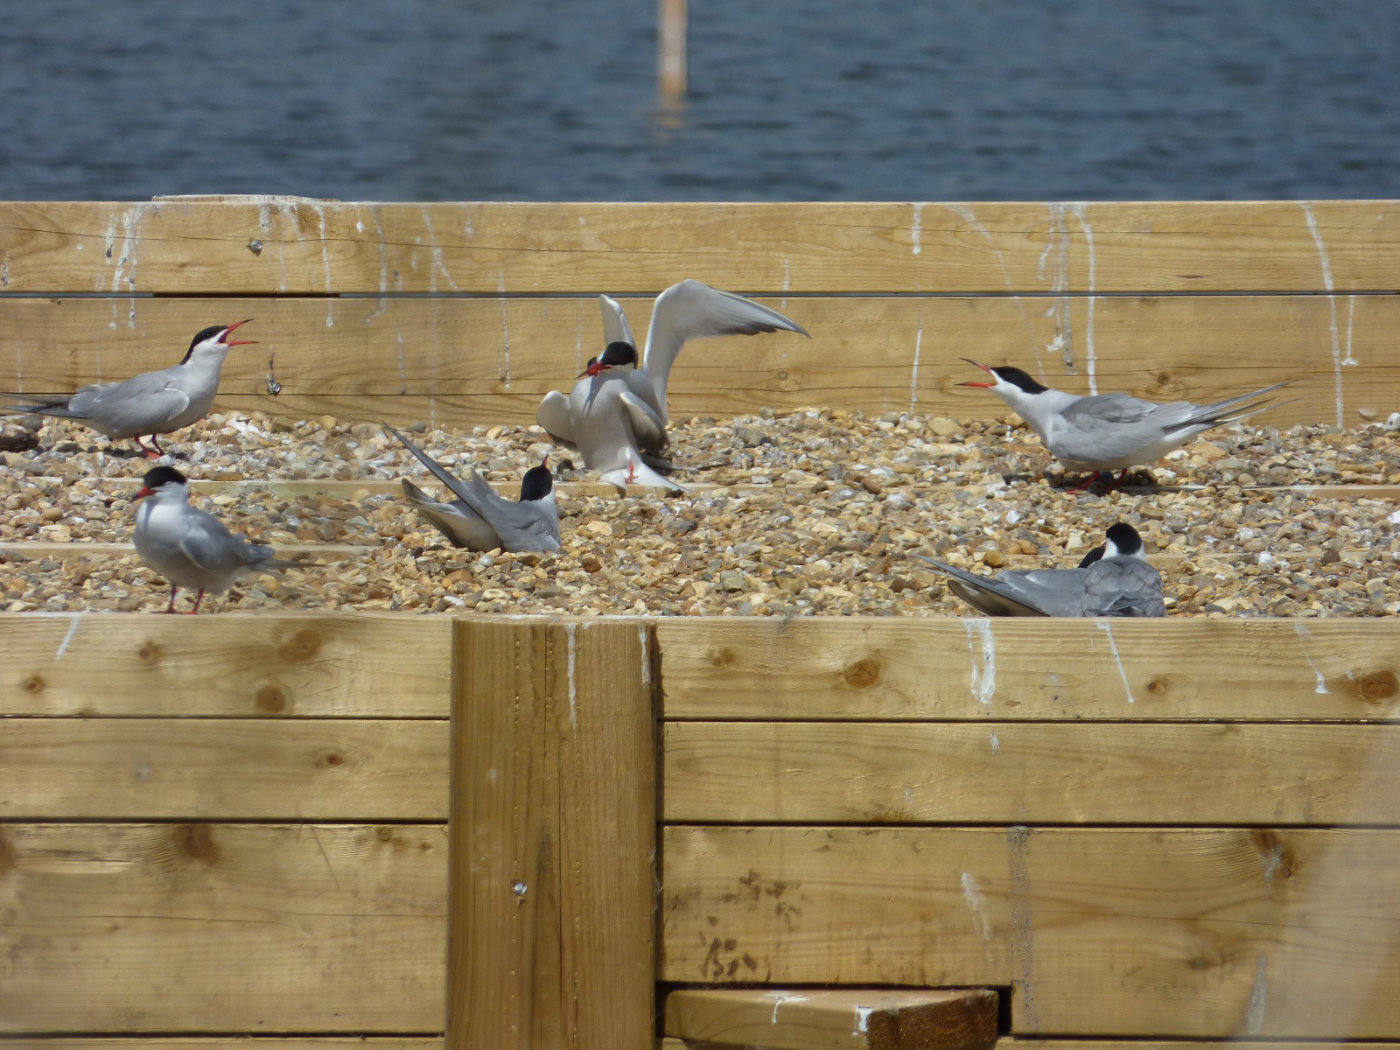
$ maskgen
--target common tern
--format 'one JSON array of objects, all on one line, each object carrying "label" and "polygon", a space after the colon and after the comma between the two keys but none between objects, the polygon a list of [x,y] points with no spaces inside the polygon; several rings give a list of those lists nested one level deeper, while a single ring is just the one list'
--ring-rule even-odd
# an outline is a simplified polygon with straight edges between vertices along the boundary
[{"label": "common tern", "polygon": [[920,555],[914,556],[949,577],[949,589],[984,614],[991,616],[1111,617],[1165,616],[1161,576],[1145,559],[1144,546],[1138,533],[1129,524],[1118,522],[1107,530],[1105,542],[1091,550],[1075,569],[1008,570],[991,577],[983,577]]},{"label": "common tern", "polygon": [[176,469],[161,465],[145,473],[142,486],[135,498],[138,503],[134,539],[135,548],[141,560],[171,583],[170,601],[165,612],[172,613],[178,587],[198,590],[193,613],[197,613],[205,592],[220,594],[247,572],[314,566],[315,562],[278,560],[271,546],[253,544],[229,531],[215,516],[189,506],[188,478]]},{"label": "common tern", "polygon": [[[665,427],[669,420],[667,393],[669,373],[682,347],[691,339],[740,334],[748,335],[783,330],[809,336],[805,329],[783,315],[743,297],[713,288],[693,279],[670,286],[656,298],[644,350],[638,361],[635,338],[619,303],[608,295],[599,295],[606,345],[624,344],[633,348],[630,363],[624,365],[615,353],[617,371],[610,379],[621,379],[637,413],[645,409],[645,418],[634,430],[633,460],[645,468],[640,484],[668,484],[652,480],[656,472],[671,469],[662,456],[666,444]],[[614,454],[590,461],[588,449],[599,450],[600,441],[585,431],[600,424],[597,414],[580,415],[574,396],[555,391],[543,398],[537,416],[538,422],[554,439],[579,448],[589,469],[601,471],[626,468],[626,454],[611,450]],[[592,370],[603,358],[592,360],[585,376],[597,376]]]},{"label": "common tern", "polygon": [[385,427],[458,498],[449,503],[434,500],[406,478],[401,481],[407,499],[455,546],[484,551],[498,548],[508,551],[555,551],[561,547],[561,535],[552,477],[546,460],[523,475],[519,503],[499,497],[483,476],[474,469],[464,483],[396,429]]},{"label": "common tern", "polygon": [[1011,407],[1040,437],[1050,452],[1070,470],[1098,473],[1117,469],[1121,472],[1115,484],[1122,484],[1130,467],[1151,464],[1210,428],[1248,417],[1272,405],[1273,400],[1262,396],[1289,384],[1289,380],[1209,404],[1201,405],[1185,401],[1158,403],[1121,393],[1081,396],[1046,387],[1015,366],[992,367],[966,358],[962,359],[986,372],[991,380],[963,382],[957,385],[989,389]]},{"label": "common tern", "polygon": [[[115,440],[133,439],[148,459],[164,455],[155,435],[173,432],[195,423],[209,413],[216,395],[225,354],[233,346],[252,345],[257,341],[230,339],[231,334],[251,318],[225,326],[210,326],[196,334],[180,363],[169,368],[137,375],[123,382],[89,385],[72,394],[31,403],[5,407],[8,413],[44,415],[75,420]],[[148,434],[155,449],[148,448],[140,438]]]}]

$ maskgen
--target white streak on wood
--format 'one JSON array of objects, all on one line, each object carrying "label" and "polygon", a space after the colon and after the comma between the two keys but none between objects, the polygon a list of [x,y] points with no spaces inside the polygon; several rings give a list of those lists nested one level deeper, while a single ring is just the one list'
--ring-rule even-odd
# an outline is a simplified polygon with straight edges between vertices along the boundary
[{"label": "white streak on wood", "polygon": [[407,381],[406,360],[403,336],[402,331],[396,328],[398,359],[401,382],[400,394],[407,394]]},{"label": "white streak on wood", "polygon": [[1095,626],[1105,634],[1120,677],[1124,686],[1127,701],[1130,705],[1136,702],[1131,690],[1129,678],[1117,647],[1112,631],[1111,624],[1104,620],[1094,620]]},{"label": "white streak on wood", "polygon": [[577,729],[577,694],[576,671],[576,623],[567,623],[565,627],[567,642],[567,669],[570,722],[571,728]]},{"label": "white streak on wood", "polygon": [[855,1007],[856,1026],[852,1034],[855,1035],[866,1034],[868,1031],[868,1023],[870,1015],[874,1012],[874,1007]]},{"label": "white streak on wood", "polygon": [[498,273],[498,288],[500,295],[500,305],[504,337],[503,352],[503,363],[500,377],[507,391],[510,389],[511,379],[510,348],[510,335],[508,322],[507,301],[505,297],[507,286],[503,268]]},{"label": "white streak on wood", "polygon": [[975,928],[984,941],[990,940],[991,934],[991,926],[986,913],[985,900],[972,874],[964,871],[961,875],[961,884],[963,895],[975,919]]},{"label": "white streak on wood", "polygon": [[1033,330],[1025,309],[1024,302],[1007,268],[1004,255],[990,231],[977,217],[973,208],[965,204],[947,204],[943,206],[961,218],[970,226],[984,237],[992,250],[1002,274],[1004,285],[1020,313],[1029,337],[1033,339]]},{"label": "white streak on wood", "polygon": [[436,273],[441,273],[453,291],[460,291],[459,287],[453,279],[445,264],[445,258],[441,246],[438,244],[428,211],[426,206],[420,206],[420,211],[428,237],[430,249],[431,268],[430,273],[430,284],[431,290],[436,291]]},{"label": "white streak on wood", "polygon": [[799,994],[781,993],[776,996],[773,1007],[770,1024],[778,1025],[778,1015],[779,1007],[784,1004],[789,1002],[796,1003],[807,1002],[807,997]]},{"label": "white streak on wood", "polygon": [[1034,981],[1034,947],[1033,916],[1029,867],[1029,842],[1032,832],[1028,826],[1016,825],[1007,829],[1007,856],[1009,880],[1009,918],[1014,970],[1013,986],[1020,989],[1024,1019],[1031,1030],[1039,1027]]},{"label": "white streak on wood", "polygon": [[[990,705],[996,686],[995,644],[990,618],[965,618],[963,622],[971,661],[970,686],[973,695],[982,705]],[[979,657],[976,645],[978,639],[981,643],[981,652]]]},{"label": "white streak on wood", "polygon": [[388,276],[388,265],[387,248],[379,204],[370,205],[370,213],[375,229],[377,239],[379,262],[379,277],[378,281],[379,299],[375,308],[366,319],[367,324],[383,314],[387,308]]},{"label": "white streak on wood", "polygon": [[990,748],[993,754],[998,754],[1000,747],[1000,741],[995,731],[991,731],[989,740]]},{"label": "white streak on wood", "polygon": [[1263,1031],[1267,1001],[1267,953],[1261,953],[1257,965],[1255,978],[1249,1001],[1246,1019],[1246,1030],[1248,1035],[1257,1036]]},{"label": "white streak on wood", "polygon": [[1329,257],[1313,212],[1309,203],[1300,201],[1299,205],[1303,212],[1318,253],[1324,287],[1327,292],[1331,315],[1330,325],[1331,345],[1334,373],[1336,425],[1340,429],[1344,421],[1340,342],[1334,282]]},{"label": "white streak on wood", "polygon": [[926,202],[913,204],[913,215],[911,227],[912,254],[916,256],[921,255],[921,230],[923,209],[927,206]]},{"label": "white streak on wood", "polygon": [[790,290],[790,261],[789,257],[785,256],[783,262],[783,280],[782,289],[783,295],[781,299],[781,311],[786,312],[788,308],[788,294]]},{"label": "white streak on wood", "polygon": [[1353,345],[1354,315],[1357,296],[1353,294],[1348,296],[1348,311],[1347,324],[1346,353],[1341,363],[1347,366],[1356,366],[1360,363],[1354,358],[1352,349]]},{"label": "white streak on wood", "polygon": [[1065,204],[1050,202],[1047,206],[1049,213],[1049,231],[1047,245],[1039,260],[1036,275],[1042,280],[1049,280],[1052,300],[1044,315],[1055,319],[1055,334],[1044,350],[1061,355],[1065,369],[1074,371],[1072,316],[1072,303],[1069,294],[1069,263],[1070,239],[1065,214]]},{"label": "white streak on wood", "polygon": [[1094,342],[1094,318],[1096,295],[1096,263],[1093,231],[1086,218],[1087,207],[1085,203],[1080,202],[1073,205],[1073,211],[1085,236],[1088,259],[1088,291],[1085,354],[1085,366],[1090,394],[1097,395],[1096,372],[1096,362]]},{"label": "white streak on wood", "polygon": [[1294,624],[1300,641],[1300,648],[1306,662],[1315,675],[1315,693],[1319,695],[1327,694],[1331,691],[1327,687],[1325,677],[1313,660],[1308,650],[1307,643],[1310,638],[1310,634],[1306,626],[1301,621]]},{"label": "white streak on wood", "polygon": [[72,616],[69,627],[62,640],[55,654],[54,658],[55,662],[62,658],[77,630],[81,621],[81,617],[78,613]]},{"label": "white streak on wood", "polygon": [[328,297],[327,304],[326,327],[334,327],[334,316],[333,311],[334,299],[330,297],[333,291],[333,279],[329,255],[329,251],[325,205],[321,203],[317,203],[312,206],[318,218],[325,288]]},{"label": "white streak on wood", "polygon": [[637,629],[641,654],[641,676],[644,685],[649,687],[651,683],[651,675],[649,641],[648,631],[646,625],[639,625]]},{"label": "white streak on wood", "polygon": [[918,399],[918,375],[923,334],[922,311],[921,307],[919,323],[916,335],[910,386],[909,411],[913,412]]}]

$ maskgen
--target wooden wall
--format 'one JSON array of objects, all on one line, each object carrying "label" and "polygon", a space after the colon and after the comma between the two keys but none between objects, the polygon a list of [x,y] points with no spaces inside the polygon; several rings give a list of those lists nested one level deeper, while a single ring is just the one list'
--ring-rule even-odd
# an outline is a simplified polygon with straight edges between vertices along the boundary
[{"label": "wooden wall", "polygon": [[564,621],[364,615],[22,615],[0,616],[0,1045],[92,1050],[137,1045],[223,1050],[250,1034],[281,1050],[340,1049],[351,1035],[391,1048],[470,1047],[652,1047],[656,981],[669,985],[981,985],[1011,989],[1010,1043],[1079,1050],[1074,1038],[1115,1038],[1115,1050],[1171,1039],[1400,1040],[1400,634],[1392,621],[1098,622],[699,619]]},{"label": "wooden wall", "polygon": [[[1297,401],[1270,412],[1269,421],[1356,425],[1361,407],[1388,412],[1400,397],[1400,363],[1392,336],[1400,319],[1400,204],[1394,201],[1032,204],[372,204],[255,198],[141,203],[0,203],[0,392],[47,393],[175,362],[199,327],[250,316],[260,346],[231,353],[220,402],[229,409],[439,423],[531,422],[541,394],[566,385],[602,343],[596,294],[618,295],[643,336],[652,295],[686,276],[757,297],[791,315],[813,334],[719,340],[683,354],[671,387],[673,413],[729,415],[810,405],[986,418],[1004,413],[996,399],[954,384],[974,375],[959,357],[1021,365],[1051,383],[1082,392],[1127,389],[1149,397],[1205,400],[1291,377]],[[270,353],[283,394],[265,392]]]}]

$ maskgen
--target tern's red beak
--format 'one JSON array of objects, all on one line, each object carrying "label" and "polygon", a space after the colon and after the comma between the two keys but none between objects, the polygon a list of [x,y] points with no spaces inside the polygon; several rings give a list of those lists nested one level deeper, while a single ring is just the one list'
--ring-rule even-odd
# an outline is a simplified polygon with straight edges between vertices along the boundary
[{"label": "tern's red beak", "polygon": [[[956,384],[960,386],[980,388],[990,388],[995,386],[995,381],[991,382],[985,381],[969,381]],[[962,360],[979,368],[990,375],[994,375],[992,368],[986,365],[967,358],[962,358]]]},{"label": "tern's red beak", "polygon": [[548,469],[548,458],[547,453],[542,460],[540,466]]},{"label": "tern's red beak", "polygon": [[154,490],[144,485],[138,492],[134,498],[134,502],[150,495],[154,494]]},{"label": "tern's red beak", "polygon": [[225,330],[220,338],[220,342],[227,346],[254,345],[258,341],[248,340],[233,340],[228,338],[236,329],[252,320],[251,318],[239,321],[229,326]]},{"label": "tern's red beak", "polygon": [[612,366],[596,361],[578,375],[578,379],[587,376],[596,376]]}]

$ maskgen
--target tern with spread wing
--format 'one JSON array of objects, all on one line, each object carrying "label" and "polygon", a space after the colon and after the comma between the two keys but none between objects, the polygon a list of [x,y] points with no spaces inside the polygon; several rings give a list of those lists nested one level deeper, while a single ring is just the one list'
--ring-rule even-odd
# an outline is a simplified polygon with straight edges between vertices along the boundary
[{"label": "tern with spread wing", "polygon": [[1094,472],[1120,470],[1116,484],[1122,484],[1129,467],[1148,465],[1211,428],[1243,419],[1269,407],[1274,401],[1263,396],[1289,384],[1289,380],[1206,405],[1182,401],[1165,403],[1153,402],[1122,393],[1082,396],[1046,387],[1019,368],[1011,366],[993,367],[963,358],[992,377],[986,381],[963,382],[957,385],[990,389],[1035,430],[1051,453],[1070,470]]},{"label": "tern with spread wing", "polygon": [[165,612],[172,613],[178,587],[198,590],[193,613],[197,613],[205,592],[223,593],[244,573],[313,566],[317,563],[278,560],[272,547],[253,543],[232,533],[212,515],[190,506],[187,476],[170,467],[158,466],[144,474],[142,488],[135,497],[139,504],[136,516],[134,546],[141,560],[171,583],[170,601]]},{"label": "tern with spread wing", "polygon": [[1105,543],[1091,550],[1075,569],[1008,570],[988,578],[918,555],[914,555],[948,577],[950,590],[986,616],[1104,617],[1165,616],[1161,576],[1146,561],[1142,539],[1129,524],[1118,522],[1107,530]]},{"label": "tern with spread wing", "polygon": [[[181,362],[166,369],[140,374],[120,383],[97,384],[84,387],[72,395],[5,407],[8,413],[35,414],[75,420],[115,440],[133,439],[146,456],[153,459],[163,454],[155,436],[184,428],[207,416],[216,395],[225,354],[233,346],[253,345],[256,341],[229,339],[231,334],[248,320],[225,326],[210,326],[196,334]],[[148,434],[155,449],[148,448],[140,438]]]},{"label": "tern with spread wing", "polygon": [[807,336],[808,332],[784,315],[740,296],[716,289],[695,280],[685,280],[664,290],[655,301],[644,351],[638,361],[634,336],[619,303],[605,294],[599,297],[608,349],[589,365],[570,394],[553,391],[542,400],[536,419],[556,441],[579,448],[587,468],[619,482],[679,488],[658,475],[672,468],[663,457],[668,419],[667,387],[670,371],[682,347],[688,340],[728,335],[788,331]]},{"label": "tern with spread wing", "polygon": [[466,482],[459,479],[397,430],[387,426],[388,431],[396,438],[458,498],[449,503],[434,500],[406,478],[401,481],[406,497],[454,546],[483,551],[499,548],[508,551],[557,551],[562,544],[552,476],[546,461],[526,472],[522,480],[520,501],[514,502],[501,498],[481,474],[474,469]]}]

